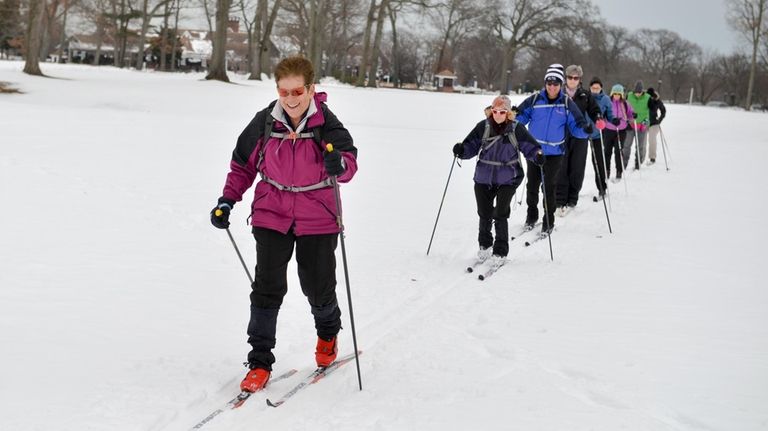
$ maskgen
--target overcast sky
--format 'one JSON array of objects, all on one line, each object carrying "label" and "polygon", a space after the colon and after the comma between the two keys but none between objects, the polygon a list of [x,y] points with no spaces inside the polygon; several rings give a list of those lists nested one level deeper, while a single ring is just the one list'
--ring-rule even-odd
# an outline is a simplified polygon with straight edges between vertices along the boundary
[{"label": "overcast sky", "polygon": [[621,26],[631,30],[636,30],[641,28],[664,29],[675,31],[682,37],[696,43],[705,49],[711,48],[725,54],[733,52],[738,44],[743,43],[725,22],[726,9],[724,0],[646,0],[629,2],[613,0],[592,0],[600,8],[601,14],[609,23]]}]

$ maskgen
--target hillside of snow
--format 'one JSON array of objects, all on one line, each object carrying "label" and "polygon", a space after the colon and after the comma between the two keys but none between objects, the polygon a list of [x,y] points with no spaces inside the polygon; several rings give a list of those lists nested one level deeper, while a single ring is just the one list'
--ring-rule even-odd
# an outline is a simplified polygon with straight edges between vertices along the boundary
[{"label": "hillside of snow", "polygon": [[[768,288],[762,268],[768,236],[765,163],[768,158],[768,117],[763,113],[670,104],[663,127],[671,152],[667,172],[660,152],[656,165],[627,175],[627,184],[610,184],[612,235],[608,231],[603,205],[591,202],[596,190],[589,165],[578,208],[557,221],[552,240],[554,263],[545,240],[524,248],[524,237],[510,243],[510,262],[486,282],[464,272],[476,252],[477,222],[472,179],[474,160],[454,168],[430,256],[426,250],[452,160],[451,147],[477,123],[493,97],[326,85],[329,106],[349,129],[359,149],[359,172],[352,182],[342,186],[348,259],[363,386],[359,392],[354,362],[275,409],[265,406],[265,397],[278,398],[313,369],[315,334],[309,307],[300,290],[294,263],[289,268],[289,291],[279,317],[275,372],[296,368],[300,373],[253,396],[242,408],[217,416],[203,430],[594,430],[747,431],[768,430]],[[187,430],[235,396],[245,369],[249,283],[225,232],[211,227],[208,214],[220,196],[235,140],[254,113],[276,97],[273,82],[205,82],[200,74],[161,74],[69,65],[42,65],[52,79],[22,75],[23,63],[2,61],[0,77],[24,93],[0,95],[0,430]],[[246,225],[251,190],[233,212],[231,230],[251,267],[255,261],[254,241]],[[342,354],[353,350],[339,248],[338,292],[343,314]],[[518,231],[525,217],[525,202],[511,213],[510,232]]]}]

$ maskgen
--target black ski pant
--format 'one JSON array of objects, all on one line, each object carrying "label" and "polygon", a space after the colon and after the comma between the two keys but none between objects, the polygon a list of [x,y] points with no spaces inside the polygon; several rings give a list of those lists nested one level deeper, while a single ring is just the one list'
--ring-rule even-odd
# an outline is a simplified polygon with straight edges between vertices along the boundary
[{"label": "black ski pant", "polygon": [[566,143],[566,153],[563,157],[558,175],[555,194],[556,200],[556,208],[567,205],[574,206],[578,203],[578,196],[583,184],[588,150],[588,144],[586,139],[582,139],[569,137]]},{"label": "black ski pant", "polygon": [[[510,205],[518,185],[490,185],[475,183],[474,188],[479,219],[479,229],[478,238],[479,246],[483,248],[493,247],[493,255],[507,256],[509,248],[508,220],[511,212]],[[492,223],[495,228],[495,241],[491,231]],[[494,198],[497,203],[494,207]]]},{"label": "black ski pant", "polygon": [[603,132],[605,141],[604,144],[604,150],[606,166],[607,167],[606,178],[610,178],[612,154],[614,155],[615,164],[617,173],[616,178],[621,178],[623,171],[621,147],[626,137],[626,129],[624,129],[617,131],[606,128]]},{"label": "black ski pant", "polygon": [[328,340],[337,335],[341,327],[341,315],[336,296],[336,269],[335,250],[337,246],[338,234],[330,234],[297,236],[291,231],[285,234],[269,229],[254,227],[253,232],[256,241],[257,263],[255,271],[255,278],[250,295],[250,319],[248,327],[248,342],[252,348],[248,355],[249,368],[261,368],[270,370],[275,358],[272,351],[276,343],[276,328],[278,312],[287,291],[287,268],[295,246],[299,280],[303,294],[307,297],[315,322],[315,326],[318,337]]},{"label": "black ski pant", "polygon": [[595,184],[601,196],[604,195],[607,189],[606,176],[604,160],[604,153],[601,139],[590,139],[592,157],[591,158],[592,164],[595,175]]},{"label": "black ski pant", "polygon": [[[543,226],[543,230],[547,230],[554,226],[555,196],[554,189],[563,156],[547,156],[543,166],[544,180],[544,186],[546,193],[544,198],[546,213],[542,220]],[[531,161],[527,161],[527,212],[526,223],[534,223],[538,218],[538,208],[539,192],[541,188],[541,180],[542,169]]]}]

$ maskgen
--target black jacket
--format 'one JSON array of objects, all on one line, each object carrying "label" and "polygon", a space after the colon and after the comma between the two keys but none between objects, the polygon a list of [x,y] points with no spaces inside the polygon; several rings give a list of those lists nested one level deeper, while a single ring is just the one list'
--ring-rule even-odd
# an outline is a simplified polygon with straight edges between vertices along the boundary
[{"label": "black jacket", "polygon": [[592,121],[594,123],[600,115],[600,108],[591,92],[580,86],[577,88],[572,100],[575,102],[582,114],[589,117]]},{"label": "black jacket", "polygon": [[[660,124],[666,115],[666,109],[664,104],[660,98],[651,97],[648,102],[650,121],[650,125],[656,125]],[[660,116],[658,115],[659,111],[662,112]]]}]

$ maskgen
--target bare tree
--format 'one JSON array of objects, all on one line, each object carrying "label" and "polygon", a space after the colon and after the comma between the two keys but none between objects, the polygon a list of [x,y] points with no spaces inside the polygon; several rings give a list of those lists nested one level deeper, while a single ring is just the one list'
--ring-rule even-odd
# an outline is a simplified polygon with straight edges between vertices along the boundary
[{"label": "bare tree", "polygon": [[363,38],[363,51],[357,79],[356,86],[362,86],[365,84],[366,72],[368,68],[370,60],[371,42],[371,33],[375,20],[376,0],[371,0],[367,16]]},{"label": "bare tree", "polygon": [[25,64],[23,72],[31,75],[44,76],[39,65],[39,59],[42,48],[43,26],[43,20],[45,5],[45,0],[30,0],[28,15],[28,23],[26,37],[26,53]]},{"label": "bare tree", "polygon": [[144,46],[146,42],[146,35],[149,29],[151,19],[157,16],[163,16],[156,14],[160,9],[165,7],[171,0],[159,0],[150,7],[150,0],[142,0],[142,6],[140,18],[141,18],[141,28],[138,41],[138,50],[139,50],[135,65],[138,70],[142,69],[144,61]]},{"label": "bare tree", "polygon": [[205,78],[207,80],[217,80],[225,82],[230,82],[227,75],[226,64],[226,47],[229,12],[231,5],[231,0],[217,0],[216,15],[216,30],[213,37],[213,51],[208,73]]},{"label": "bare tree", "polygon": [[387,8],[390,0],[382,0],[377,11],[376,28],[373,45],[370,51],[370,59],[368,69],[368,87],[377,87],[376,77],[378,70],[378,61],[380,54],[380,48],[384,24],[384,19],[387,14]]},{"label": "bare tree", "polygon": [[484,8],[478,8],[475,0],[448,0],[435,5],[430,10],[430,14],[433,18],[434,25],[439,29],[440,33],[439,47],[435,69],[435,74],[446,68],[453,69],[453,57],[460,41],[466,37],[474,28],[473,24],[480,15],[484,12]]},{"label": "bare tree", "polygon": [[745,104],[746,109],[750,109],[754,87],[757,64],[757,55],[760,44],[760,37],[765,30],[763,24],[764,17],[768,6],[768,0],[727,0],[728,10],[728,17],[729,23],[733,29],[742,34],[751,44],[751,60],[749,80]]},{"label": "bare tree", "polygon": [[724,57],[712,51],[700,51],[696,57],[695,66],[695,76],[693,80],[696,98],[700,103],[705,104],[710,101],[716,92],[723,88],[725,79],[725,75],[723,69]]},{"label": "bare tree", "polygon": [[503,0],[489,9],[494,11],[494,27],[497,37],[504,42],[504,53],[501,66],[498,87],[503,89],[508,83],[508,77],[512,71],[517,57],[521,50],[533,47],[537,38],[544,37],[552,33],[557,28],[567,26],[569,22],[575,15],[578,7],[583,7],[583,3],[564,0]]}]

